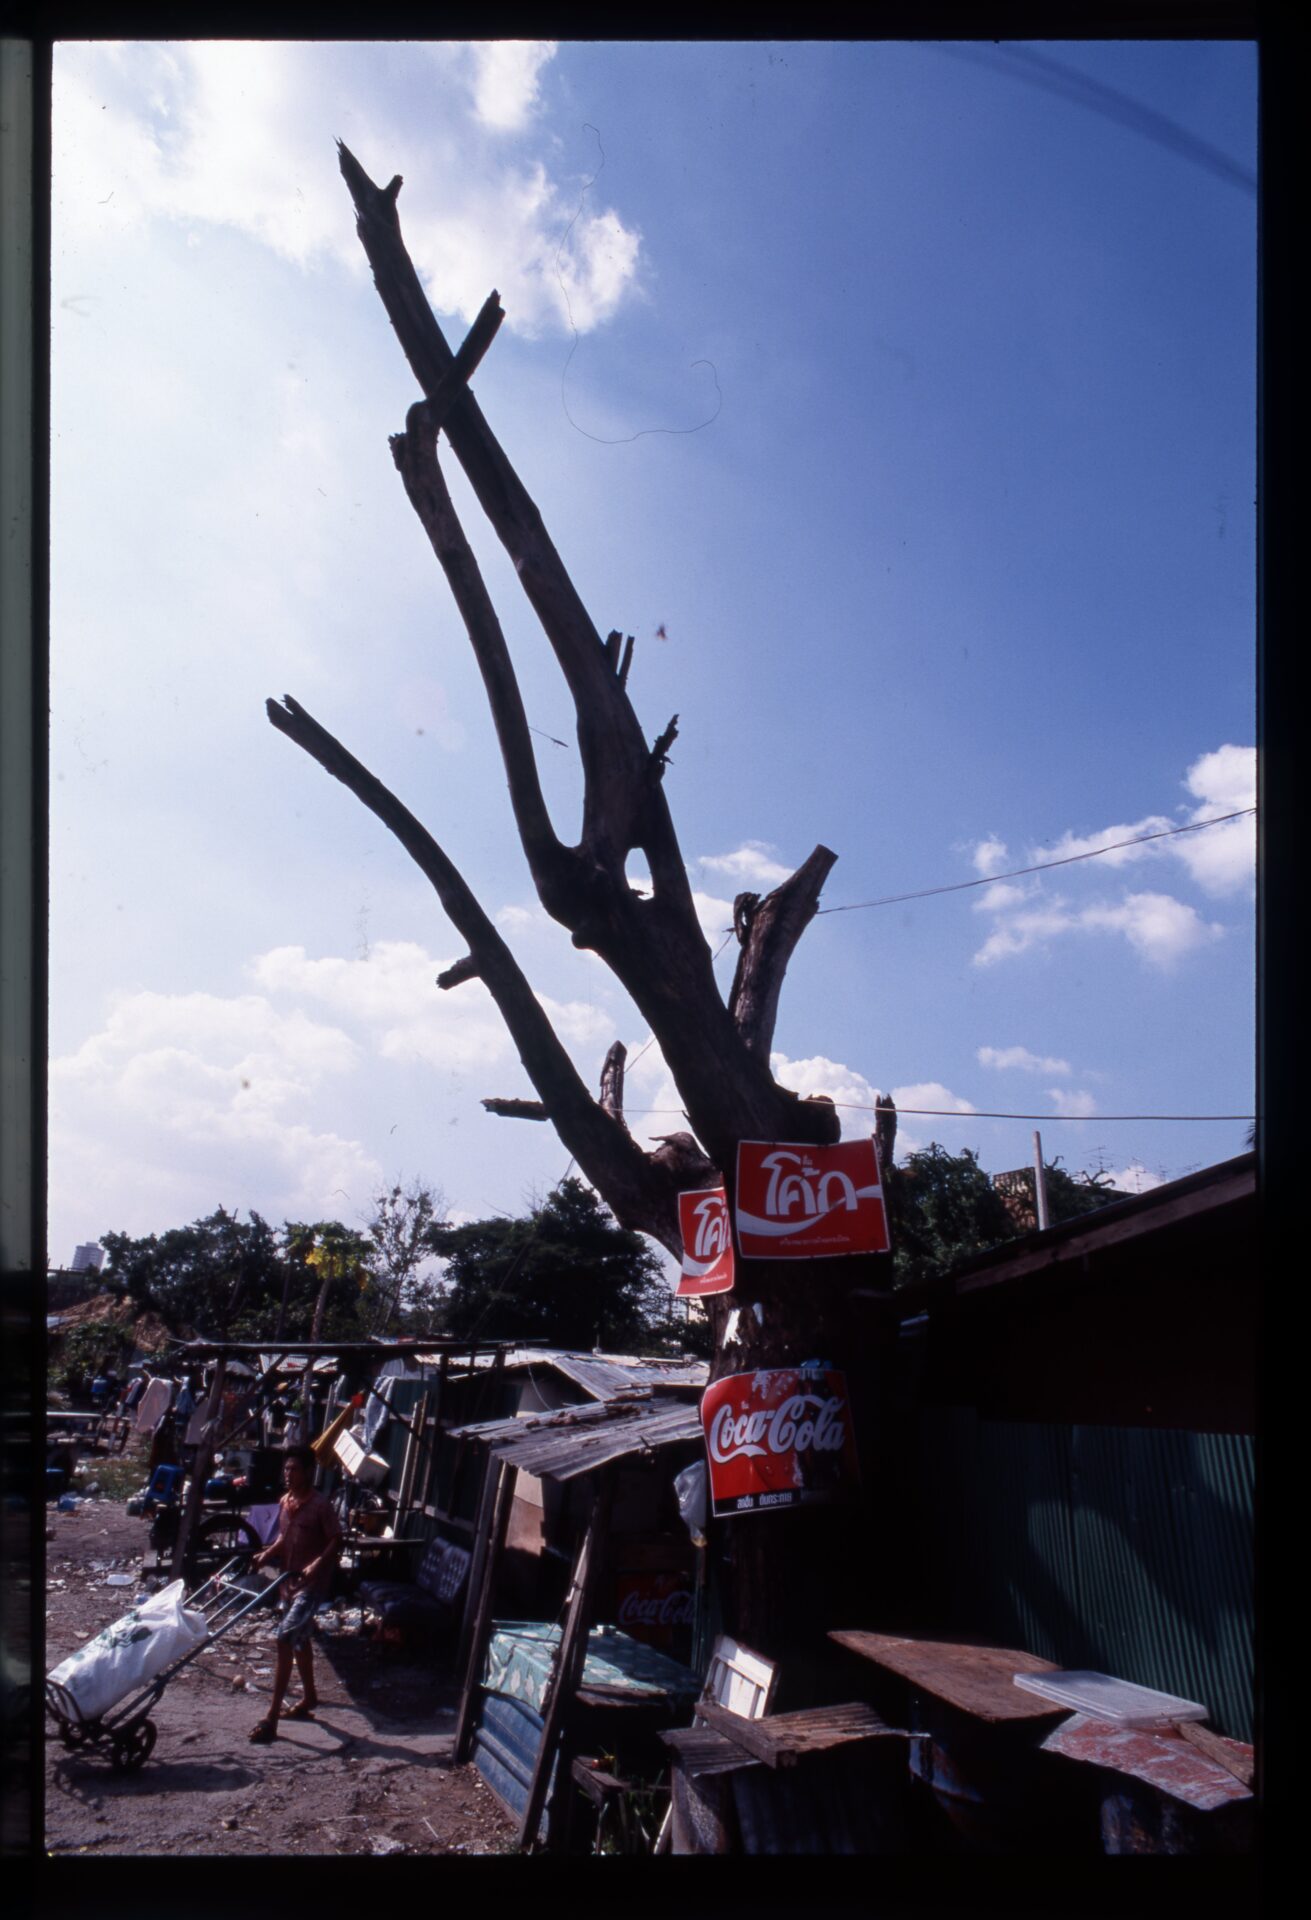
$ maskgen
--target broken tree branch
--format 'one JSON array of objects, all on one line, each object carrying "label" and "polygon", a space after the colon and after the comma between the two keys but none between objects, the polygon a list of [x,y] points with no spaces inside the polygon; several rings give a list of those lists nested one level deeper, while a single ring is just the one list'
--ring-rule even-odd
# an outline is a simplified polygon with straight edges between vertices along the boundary
[{"label": "broken tree branch", "polygon": [[552,1117],[544,1103],[520,1098],[487,1097],[481,1100],[482,1106],[490,1113],[500,1117],[508,1117],[534,1121],[547,1121]]},{"label": "broken tree branch", "polygon": [[[546,531],[541,516],[467,388],[455,396],[443,423],[448,439],[496,533],[509,554],[525,592],[556,655],[575,702],[585,779],[583,845],[590,858],[617,880],[628,852],[637,844],[646,851],[657,883],[674,890],[687,920],[695,922],[690,889],[677,847],[672,821],[660,797],[652,797],[645,774],[646,751],[640,727],[596,629]],[[358,232],[386,310],[423,393],[430,397],[441,390],[453,358],[402,240],[396,202],[399,189],[379,190],[347,148],[339,141],[339,164],[356,209]]]},{"label": "broken tree branch", "polygon": [[608,1050],[603,1065],[600,1086],[600,1105],[613,1119],[626,1127],[624,1115],[624,1080],[627,1049],[621,1041],[615,1041]]},{"label": "broken tree branch", "polygon": [[742,945],[729,1000],[729,1011],[749,1052],[768,1061],[782,983],[791,954],[816,911],[822,887],[838,856],[819,845],[795,873],[762,899],[739,895],[735,905],[735,927]]},{"label": "broken tree branch", "polygon": [[471,979],[479,977],[479,969],[476,961],[471,954],[463,957],[436,977],[436,983],[442,990],[449,990]]},{"label": "broken tree branch", "polygon": [[539,896],[547,909],[570,925],[582,876],[577,855],[560,844],[554,832],[542,792],[529,726],[504,634],[474,556],[455,511],[436,454],[436,436],[424,401],[409,408],[405,433],[391,437],[392,453],[410,500],[450,586],[477,660],[501,750],[516,824]]},{"label": "broken tree branch", "polygon": [[462,937],[511,1034],[530,1079],[547,1106],[562,1141],[619,1216],[620,1205],[635,1213],[661,1209],[664,1181],[622,1126],[603,1111],[587,1090],[512,954],[448,856],[401,802],[289,695],[280,703],[269,699],[265,706],[272,725],[305,750],[377,815],[404,847],[432,884],[447,915]]}]

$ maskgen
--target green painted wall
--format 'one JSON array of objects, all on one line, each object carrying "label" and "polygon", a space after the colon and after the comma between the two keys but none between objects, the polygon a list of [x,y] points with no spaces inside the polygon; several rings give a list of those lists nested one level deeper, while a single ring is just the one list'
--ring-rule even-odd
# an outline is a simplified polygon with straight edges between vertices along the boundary
[{"label": "green painted wall", "polygon": [[911,1530],[918,1603],[926,1624],[986,1634],[1069,1667],[1089,1667],[1204,1702],[1219,1730],[1246,1741],[1253,1739],[1253,1513],[1254,1443],[1251,1437],[1148,1429],[991,1422],[963,1409],[929,1409],[919,1415],[919,1447],[910,1449]]}]

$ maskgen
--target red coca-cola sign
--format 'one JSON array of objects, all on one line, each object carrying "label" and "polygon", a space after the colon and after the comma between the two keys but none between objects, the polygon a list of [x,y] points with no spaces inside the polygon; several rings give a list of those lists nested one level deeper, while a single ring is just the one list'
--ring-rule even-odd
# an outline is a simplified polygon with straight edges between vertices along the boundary
[{"label": "red coca-cola sign", "polygon": [[665,1572],[622,1572],[616,1579],[616,1623],[622,1631],[651,1645],[667,1647],[673,1643],[676,1628],[690,1628],[693,1622],[694,1602],[688,1573]]},{"label": "red coca-cola sign", "polygon": [[858,1480],[858,1468],[845,1375],[829,1369],[776,1369],[730,1376],[713,1383],[702,1398],[701,1415],[707,1450],[713,1515],[718,1517],[849,1497]]},{"label": "red coca-cola sign", "polygon": [[730,1290],[734,1280],[734,1260],[730,1220],[725,1189],[722,1185],[711,1189],[688,1191],[679,1194],[679,1223],[683,1246],[681,1276],[676,1291],[677,1295],[704,1295]]},{"label": "red coca-cola sign", "polygon": [[823,1147],[794,1143],[739,1142],[737,1164],[736,1221],[738,1245],[742,1258],[820,1258],[888,1252],[890,1243],[875,1143],[872,1138]]}]

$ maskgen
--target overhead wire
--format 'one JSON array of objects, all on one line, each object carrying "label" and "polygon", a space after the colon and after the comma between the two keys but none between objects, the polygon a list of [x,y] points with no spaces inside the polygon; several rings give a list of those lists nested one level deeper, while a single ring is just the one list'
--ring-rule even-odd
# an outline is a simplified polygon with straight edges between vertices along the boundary
[{"label": "overhead wire", "polygon": [[831,914],[882,906],[990,885],[1086,860],[1129,847],[1197,831],[1257,813],[1257,808],[1252,806],[1177,827],[1159,830],[1054,859],[999,873],[878,898],[816,909],[818,914]]}]

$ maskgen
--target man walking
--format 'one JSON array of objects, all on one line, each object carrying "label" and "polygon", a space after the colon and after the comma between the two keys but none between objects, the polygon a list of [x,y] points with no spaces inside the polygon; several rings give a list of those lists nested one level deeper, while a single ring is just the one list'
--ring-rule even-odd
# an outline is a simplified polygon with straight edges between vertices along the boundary
[{"label": "man walking", "polygon": [[285,1716],[292,1720],[311,1720],[318,1704],[314,1677],[311,1632],[315,1611],[330,1589],[332,1571],[341,1547],[341,1527],[330,1502],[311,1485],[315,1458],[308,1447],[289,1448],[284,1459],[285,1495],[280,1503],[278,1532],[273,1542],[252,1560],[256,1571],[272,1560],[280,1561],[288,1577],[283,1584],[285,1610],[278,1629],[272,1701],[268,1715],[251,1731],[250,1740],[260,1745],[274,1740],[294,1661],[301,1680],[302,1698]]}]

